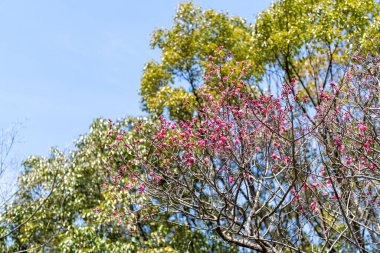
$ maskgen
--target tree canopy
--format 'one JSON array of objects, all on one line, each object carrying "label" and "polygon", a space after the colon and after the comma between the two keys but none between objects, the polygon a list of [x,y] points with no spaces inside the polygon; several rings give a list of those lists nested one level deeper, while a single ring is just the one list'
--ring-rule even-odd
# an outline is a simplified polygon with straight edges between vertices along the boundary
[{"label": "tree canopy", "polygon": [[[375,203],[378,189],[377,172],[378,130],[377,111],[371,111],[378,103],[375,86],[378,73],[380,3],[374,0],[319,0],[279,0],[259,14],[253,22],[210,9],[205,10],[191,2],[180,3],[171,28],[154,30],[150,47],[161,50],[161,59],[146,62],[141,79],[140,92],[143,109],[150,114],[147,119],[129,118],[113,122],[103,119],[94,120],[89,132],[76,141],[74,150],[68,153],[53,148],[49,157],[29,157],[24,163],[24,170],[18,180],[19,188],[11,204],[7,205],[1,215],[0,235],[2,251],[68,252],[237,252],[239,246],[265,252],[338,250],[373,250],[365,245],[379,241]],[[300,138],[306,131],[303,127],[311,127],[314,132],[305,139]],[[311,136],[324,148],[319,155]],[[351,122],[344,121],[344,110],[351,113]],[[308,234],[313,226],[317,239]],[[347,70],[354,60],[357,69]],[[253,164],[250,168],[242,166],[248,161]],[[214,130],[224,120],[224,127]],[[207,134],[210,143],[202,142]],[[267,245],[273,241],[278,243],[272,247]],[[349,202],[355,195],[357,203]],[[359,52],[353,59],[353,52]]]},{"label": "tree canopy", "polygon": [[203,10],[192,3],[185,3],[180,5],[175,16],[173,26],[169,29],[158,29],[153,33],[151,47],[160,49],[162,53],[161,62],[151,61],[146,64],[142,78],[140,91],[145,110],[152,113],[161,114],[166,108],[169,115],[176,119],[188,118],[196,109],[199,104],[195,92],[195,88],[203,84],[203,77],[208,57],[221,45],[231,53],[236,61],[244,61],[251,65],[248,69],[245,78],[255,85],[264,84],[263,89],[273,90],[283,82],[293,77],[297,79],[311,102],[318,103],[319,98],[314,95],[315,91],[332,81],[337,81],[341,74],[341,68],[347,64],[349,60],[347,53],[350,48],[358,42],[369,47],[376,47],[378,30],[379,4],[373,0],[358,1],[352,0],[339,1],[333,0],[316,1],[312,0],[287,0],[274,2],[268,9],[259,14],[253,23],[249,23],[238,17],[232,17],[225,13],[219,13],[213,10]]}]

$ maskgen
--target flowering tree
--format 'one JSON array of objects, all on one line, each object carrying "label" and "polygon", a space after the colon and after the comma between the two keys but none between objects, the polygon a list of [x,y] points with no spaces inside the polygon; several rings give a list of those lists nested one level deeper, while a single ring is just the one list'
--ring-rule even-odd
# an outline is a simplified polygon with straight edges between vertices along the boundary
[{"label": "flowering tree", "polygon": [[[379,57],[363,57],[358,55],[353,58],[354,63],[337,83],[332,82],[317,93],[319,103],[314,106],[307,97],[297,90],[296,80],[284,83],[279,96],[263,93],[243,81],[248,67],[244,62],[233,62],[231,57],[220,51],[217,58],[210,57],[204,86],[197,91],[203,102],[192,120],[182,122],[168,121],[161,115],[158,124],[146,124],[142,122],[134,126],[135,135],[118,134],[115,141],[115,148],[128,152],[134,159],[128,158],[123,165],[116,170],[113,180],[115,187],[151,197],[151,205],[130,199],[129,215],[153,220],[155,212],[178,213],[193,220],[187,225],[197,229],[212,229],[225,241],[260,252],[336,252],[342,250],[349,252],[367,252],[379,248],[380,238],[379,193],[380,168],[379,155],[380,149],[379,126],[380,108]],[[120,183],[122,178],[132,178],[127,185]],[[117,216],[121,218],[129,217],[124,213]]]}]

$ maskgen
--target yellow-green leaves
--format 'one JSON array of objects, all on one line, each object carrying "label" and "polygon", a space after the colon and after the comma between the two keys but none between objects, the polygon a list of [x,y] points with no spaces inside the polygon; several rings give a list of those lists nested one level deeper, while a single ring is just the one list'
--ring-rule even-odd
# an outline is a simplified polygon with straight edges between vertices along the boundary
[{"label": "yellow-green leaves", "polygon": [[[361,1],[351,0],[338,1],[334,0],[282,0],[274,3],[266,10],[260,13],[253,24],[248,23],[243,19],[211,10],[203,10],[190,2],[180,4],[174,19],[174,25],[168,29],[158,29],[152,34],[151,46],[162,51],[161,62],[147,62],[141,81],[140,91],[145,110],[151,113],[160,114],[166,110],[171,117],[175,119],[187,118],[195,111],[198,106],[195,89],[203,84],[202,79],[207,62],[207,57],[214,54],[214,50],[221,46],[230,51],[237,61],[245,61],[251,65],[248,78],[251,83],[257,84],[265,74],[271,80],[277,79],[276,84],[280,83],[295,77],[303,88],[310,101],[318,104],[318,97],[314,94],[316,89],[323,87],[331,81],[338,81],[340,73],[338,69],[348,63],[347,51],[350,44],[353,40],[361,39],[360,43],[365,44],[378,34],[378,28],[373,21],[378,20],[379,10],[379,4],[373,0],[365,0]],[[189,99],[186,103],[183,99]]]},{"label": "yellow-green leaves", "polygon": [[266,75],[279,79],[276,84],[287,81],[294,77],[306,97],[315,105],[320,102],[316,92],[333,81],[338,81],[342,75],[342,68],[346,66],[349,60],[348,56],[350,45],[358,40],[365,44],[368,38],[364,33],[368,28],[374,26],[373,20],[379,15],[379,3],[373,0],[365,0],[361,1],[351,0],[338,1],[334,0],[282,0],[275,3],[257,17],[254,27],[253,45],[256,53],[255,60],[262,63],[267,69]]},{"label": "yellow-green leaves", "polygon": [[378,15],[374,17],[374,20],[369,27],[369,28],[364,31],[364,34],[359,41],[358,46],[359,44],[358,52],[359,50],[362,55],[365,55],[369,53],[371,54],[375,54],[379,51],[380,47],[380,16],[378,13]]},{"label": "yellow-green leaves", "polygon": [[234,55],[235,59],[239,61],[244,60],[249,61],[253,66],[252,78],[257,77],[262,68],[255,66],[253,59],[253,54],[251,49],[252,35],[252,28],[247,24],[245,20],[238,17],[232,17],[227,14],[217,12],[213,10],[204,10],[190,3],[181,3],[174,18],[174,25],[169,29],[158,29],[153,33],[151,44],[153,48],[158,48],[162,51],[162,55],[160,63],[148,62],[145,67],[141,82],[140,92],[145,110],[155,114],[160,114],[166,109],[169,115],[175,119],[184,119],[189,118],[198,107],[198,103],[195,89],[204,83],[202,79],[208,56],[212,55],[219,46],[223,46]]}]

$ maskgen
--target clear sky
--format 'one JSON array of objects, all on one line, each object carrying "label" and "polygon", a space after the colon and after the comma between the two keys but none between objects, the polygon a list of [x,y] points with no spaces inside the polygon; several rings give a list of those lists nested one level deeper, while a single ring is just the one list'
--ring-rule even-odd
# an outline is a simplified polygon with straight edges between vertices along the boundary
[{"label": "clear sky", "polygon": [[[139,1],[123,0],[0,0],[0,30],[1,34],[0,49],[0,129],[6,129],[16,122],[24,122],[14,153],[20,160],[29,155],[47,155],[51,146],[56,146],[62,149],[69,147],[78,136],[87,132],[92,120],[98,117],[115,119],[129,115],[136,116],[141,114],[138,91],[139,81],[144,63],[153,58],[159,59],[159,52],[149,49],[150,33],[156,28],[162,27],[169,28],[177,6],[180,1],[174,0]],[[270,0],[199,0],[193,2],[202,7],[224,11],[243,17],[252,23],[257,13],[270,5]]]}]

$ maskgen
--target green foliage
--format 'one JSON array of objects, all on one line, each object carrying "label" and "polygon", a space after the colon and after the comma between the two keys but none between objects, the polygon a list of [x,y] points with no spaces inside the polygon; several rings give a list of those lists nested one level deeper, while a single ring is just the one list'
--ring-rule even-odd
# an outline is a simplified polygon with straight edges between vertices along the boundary
[{"label": "green foliage", "polygon": [[148,62],[144,69],[144,73],[141,79],[141,86],[140,91],[145,109],[150,112],[160,114],[166,109],[173,118],[189,118],[196,109],[199,103],[195,89],[202,84],[202,79],[207,62],[208,57],[220,46],[222,46],[232,53],[237,61],[245,60],[252,65],[252,72],[250,76],[254,79],[263,71],[253,60],[252,47],[252,28],[246,24],[245,20],[238,17],[232,17],[224,13],[219,13],[213,10],[203,10],[190,2],[181,4],[178,9],[174,19],[174,23],[171,29],[158,29],[153,33],[151,44],[152,48],[159,48],[162,52],[161,62]]},{"label": "green foliage", "polygon": [[378,3],[372,0],[359,1],[351,0],[340,1],[332,0],[324,0],[320,1],[308,0],[288,0],[275,2],[269,9],[261,13],[258,17],[255,24],[255,48],[258,48],[263,60],[267,63],[275,63],[278,57],[288,54],[293,57],[302,53],[303,47],[312,44],[313,49],[325,50],[326,46],[335,44],[341,51],[349,40],[361,36],[370,23],[374,16],[378,16],[379,8]]},{"label": "green foliage", "polygon": [[255,24],[253,45],[256,51],[256,59],[280,76],[280,83],[295,77],[314,104],[319,103],[319,98],[314,95],[315,91],[325,87],[329,82],[338,80],[342,73],[340,68],[346,66],[349,60],[347,53],[352,44],[360,40],[364,44],[366,39],[364,32],[373,25],[373,21],[379,16],[379,4],[373,0],[356,1],[352,0],[339,1],[335,0],[323,0],[319,1],[309,0],[287,0],[276,2],[268,9],[259,15]]},{"label": "green foliage", "polygon": [[199,98],[196,93],[196,88],[204,84],[202,79],[207,63],[207,59],[220,45],[233,54],[235,61],[244,61],[250,66],[247,70],[247,80],[256,85],[266,76],[266,88],[272,90],[273,85],[278,85],[295,77],[303,89],[301,97],[305,96],[314,104],[319,104],[319,99],[316,94],[319,89],[326,86],[329,82],[339,80],[342,73],[342,68],[348,64],[349,60],[347,52],[351,45],[359,42],[367,47],[377,45],[375,40],[378,36],[379,4],[373,0],[358,1],[354,0],[339,1],[335,0],[283,0],[273,3],[271,7],[259,14],[254,23],[250,24],[238,17],[232,17],[225,13],[220,13],[213,10],[203,10],[192,3],[182,3],[179,7],[175,16],[173,26],[169,29],[158,29],[153,33],[151,42],[152,48],[159,48],[162,52],[160,63],[152,61],[146,64],[141,81],[140,91],[145,111],[155,114],[161,114],[167,109],[168,114],[174,119],[188,119],[199,105]]},{"label": "green foliage", "polygon": [[[109,148],[117,136],[110,136],[109,121],[102,119],[98,119],[92,124],[90,133],[81,137],[76,143],[76,149],[68,154],[53,149],[49,157],[30,157],[24,162],[25,168],[19,179],[19,191],[12,205],[8,206],[2,216],[3,225],[1,231],[1,235],[14,231],[8,238],[9,242],[6,251],[29,250],[33,252],[168,252],[184,252],[190,245],[195,249],[188,252],[222,252],[222,244],[218,242],[210,243],[208,237],[197,231],[193,231],[186,227],[165,223],[167,217],[162,216],[162,221],[148,221],[136,229],[131,223],[131,217],[118,218],[112,214],[117,208],[116,203],[125,203],[131,193],[127,191],[112,192],[102,191],[102,183],[107,176],[105,168],[109,166],[117,167],[119,162],[129,156],[124,153],[116,154],[114,149]],[[119,120],[114,126],[121,131],[128,131],[131,126],[136,119]]]},{"label": "green foliage", "polygon": [[[107,147],[108,143],[106,138],[107,124],[106,120],[96,120],[92,126],[90,134],[81,137],[76,145],[76,150],[67,155],[55,149],[51,151],[50,157],[30,157],[24,163],[25,169],[19,180],[19,192],[13,205],[7,208],[5,215],[11,229],[23,224],[11,237],[18,249],[27,249],[44,246],[38,250],[48,249],[72,252],[72,247],[85,250],[96,250],[116,241],[120,243],[127,240],[124,230],[119,227],[113,222],[99,218],[93,209],[103,200],[109,205],[108,201],[100,194],[100,185],[104,177],[101,172],[109,155]],[[47,195],[51,194],[49,198],[44,202]],[[28,221],[29,217],[33,218]]]},{"label": "green foliage", "polygon": [[379,51],[380,39],[380,15],[376,15],[378,16],[375,16],[374,20],[366,31],[364,31],[364,35],[362,37],[359,41],[358,45],[361,45],[357,49],[357,51],[360,51],[362,55],[373,54],[373,52],[377,52]]}]

